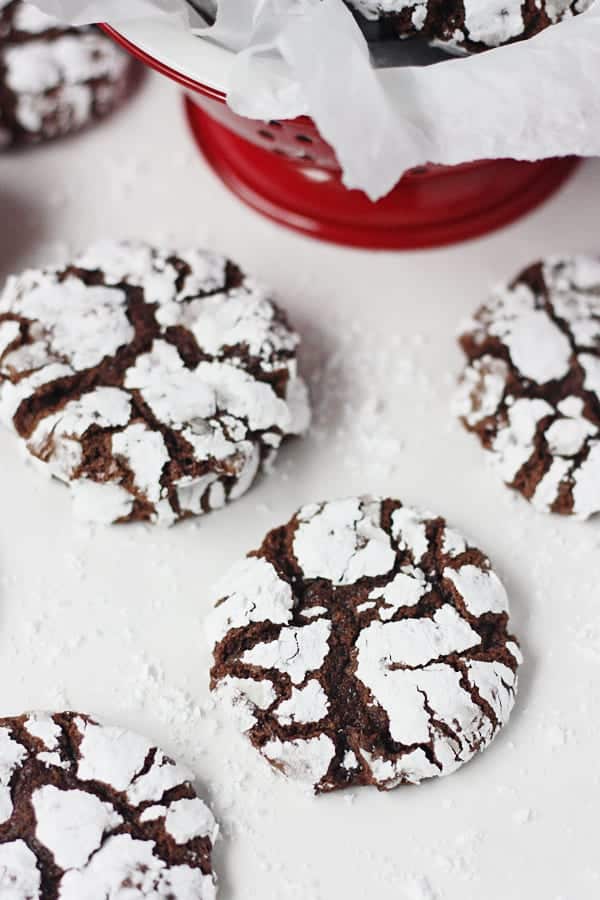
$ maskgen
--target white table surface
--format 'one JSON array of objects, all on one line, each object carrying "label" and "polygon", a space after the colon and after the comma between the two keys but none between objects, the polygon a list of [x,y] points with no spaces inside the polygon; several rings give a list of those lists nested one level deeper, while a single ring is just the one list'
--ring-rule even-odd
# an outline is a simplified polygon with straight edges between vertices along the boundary
[{"label": "white table surface", "polygon": [[[280,230],[244,207],[224,189],[200,159],[187,132],[176,87],[153,75],[123,112],[90,132],[66,142],[0,158],[0,274],[51,261],[102,236],[130,236],[218,248],[273,285],[305,339],[305,365],[313,391],[317,419],[312,436],[287,447],[275,473],[229,509],[165,532],[142,526],[92,529],[73,522],[67,489],[42,479],[19,457],[11,434],[0,434],[0,716],[35,708],[73,708],[143,732],[195,769],[224,828],[216,856],[224,900],[581,900],[600,897],[598,842],[600,703],[600,522],[584,524],[539,515],[501,485],[475,440],[453,422],[448,407],[461,358],[453,338],[458,324],[485,297],[488,286],[543,254],[598,249],[600,162],[588,162],[557,196],[523,221],[481,240],[433,252],[380,254],[335,248]],[[526,652],[517,707],[509,725],[490,750],[451,777],[384,794],[365,789],[315,799],[271,771],[211,708],[207,684],[209,655],[201,630],[215,578],[304,502],[358,492],[381,492],[443,513],[491,555],[511,594],[514,625]]]}]

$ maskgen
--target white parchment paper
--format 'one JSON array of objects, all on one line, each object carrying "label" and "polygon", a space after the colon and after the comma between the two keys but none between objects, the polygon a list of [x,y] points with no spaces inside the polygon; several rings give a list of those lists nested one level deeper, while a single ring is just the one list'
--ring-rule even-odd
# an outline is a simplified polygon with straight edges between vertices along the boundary
[{"label": "white parchment paper", "polygon": [[[342,0],[219,0],[216,25],[196,31],[201,40],[213,40],[237,51],[227,101],[240,114],[259,119],[290,118],[305,113],[312,116],[325,139],[336,149],[347,187],[363,189],[373,200],[387,193],[408,168],[428,162],[451,164],[477,159],[508,157],[533,160],[556,155],[600,156],[600,0],[587,13],[550,28],[530,40],[464,58],[448,59],[433,65],[374,69],[364,36]],[[35,5],[62,20],[80,24],[96,21],[121,21],[150,17],[161,18],[187,30],[199,24],[185,0],[54,0],[35,0]],[[274,57],[284,58],[286,68],[272,66]]]}]

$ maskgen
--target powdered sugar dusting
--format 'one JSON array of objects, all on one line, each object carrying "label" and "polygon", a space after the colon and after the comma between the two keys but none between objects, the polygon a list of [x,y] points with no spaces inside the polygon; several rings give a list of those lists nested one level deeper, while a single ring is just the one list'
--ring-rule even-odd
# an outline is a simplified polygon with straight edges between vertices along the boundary
[{"label": "powdered sugar dusting", "polygon": [[316,738],[283,742],[279,740],[274,740],[266,744],[263,751],[265,756],[288,776],[303,782],[314,784],[319,782],[327,772],[335,751],[334,743],[324,734]]},{"label": "powdered sugar dusting", "polygon": [[9,900],[38,900],[41,884],[41,877],[37,865],[36,857],[22,839],[8,843],[0,844],[0,889]]},{"label": "powdered sugar dusting", "polygon": [[[55,277],[46,277],[40,273],[32,273],[26,276],[26,290],[17,278],[10,279],[0,301],[0,314],[11,314],[44,324],[35,333],[36,341],[27,349],[32,355],[38,350],[43,361],[65,361],[76,370],[98,365],[106,356],[114,354],[121,346],[132,340],[134,332],[126,314],[126,296],[121,290],[99,286],[86,286],[75,278],[59,284]],[[3,367],[10,368],[13,361],[10,354],[3,358]]]},{"label": "powdered sugar dusting", "polygon": [[76,790],[62,791],[50,784],[36,790],[31,797],[36,821],[35,836],[52,854],[57,865],[62,869],[81,868],[87,864],[92,853],[100,847],[105,833],[119,826],[123,820],[109,803],[104,803],[96,797],[85,792]]},{"label": "powdered sugar dusting", "polygon": [[165,827],[177,844],[183,845],[198,837],[209,837],[214,844],[218,831],[213,815],[205,804],[198,798],[184,798],[170,804],[166,816]]},{"label": "powdered sugar dusting", "polygon": [[364,576],[386,574],[393,565],[395,555],[390,545],[389,537],[375,524],[378,513],[377,506],[372,510],[362,508],[358,500],[350,499],[326,504],[321,509],[308,508],[301,510],[298,517],[300,522],[294,538],[294,552],[299,564],[307,577],[327,577],[336,585],[349,584]]},{"label": "powdered sugar dusting", "polygon": [[12,739],[7,729],[0,728],[0,823],[6,822],[11,816],[13,809],[10,786],[13,774],[25,755],[25,751],[19,743]]},{"label": "powdered sugar dusting", "polygon": [[328,651],[328,641],[331,630],[331,624],[323,619],[299,628],[283,628],[276,642],[258,644],[242,656],[242,663],[266,669],[275,669],[288,674],[293,684],[301,684],[308,673],[320,668]]},{"label": "powdered sugar dusting", "polygon": [[230,629],[242,627],[252,622],[270,621],[276,624],[285,624],[290,621],[293,604],[293,596],[290,585],[280,579],[274,567],[263,559],[251,557],[238,563],[215,585],[215,594],[221,598],[227,597],[227,601],[218,604],[207,622],[206,628],[209,639],[216,643],[222,639]]},{"label": "powdered sugar dusting", "polygon": [[493,570],[483,570],[477,566],[468,564],[456,569],[445,568],[443,575],[451,581],[463,600],[467,609],[472,615],[479,616],[487,612],[500,613],[508,611],[508,598],[503,585]]},{"label": "powdered sugar dusting", "polygon": [[180,897],[184,900],[192,900],[196,897],[211,900],[217,895],[215,885],[211,877],[203,874],[200,870],[183,866],[165,867],[161,860],[154,855],[151,842],[134,840],[130,835],[123,834],[111,837],[98,851],[84,870],[71,870],[64,875],[61,887],[61,897],[67,900],[79,900],[83,896],[90,896],[92,892],[97,892],[99,896],[112,896],[126,882],[139,897],[149,896],[149,891],[161,892],[157,895]]}]

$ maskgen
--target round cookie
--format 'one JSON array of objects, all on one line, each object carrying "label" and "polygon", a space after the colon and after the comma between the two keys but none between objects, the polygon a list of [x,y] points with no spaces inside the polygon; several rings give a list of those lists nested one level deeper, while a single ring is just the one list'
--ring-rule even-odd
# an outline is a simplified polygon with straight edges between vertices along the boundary
[{"label": "round cookie", "polygon": [[86,898],[176,898],[180,900],[215,900],[216,882],[210,858],[218,830],[213,815],[192,787],[193,776],[139,736],[118,728],[102,726],[86,716],[68,712],[51,715],[43,713],[0,719],[0,895],[15,900],[82,900]]},{"label": "round cookie", "polygon": [[134,63],[113,41],[93,27],[76,28],[60,27],[55,21],[22,0],[0,0],[0,148],[23,143],[33,143],[74,132],[90,122],[107,114],[122,101],[130,87]]},{"label": "round cookie", "polygon": [[539,509],[586,518],[600,511],[600,260],[582,256],[569,259],[550,259],[527,268],[509,287],[497,289],[489,301],[464,328],[460,341],[468,360],[454,408],[468,429],[476,434],[493,458],[504,481],[531,501]]},{"label": "round cookie", "polygon": [[595,0],[495,0],[491,3],[486,0],[406,0],[348,0],[352,5],[367,18],[383,19],[401,37],[408,37],[420,34],[434,45],[455,53],[474,53],[532,37],[549,26],[587,10]]},{"label": "round cookie", "polygon": [[490,743],[512,712],[521,657],[516,640],[509,634],[507,594],[485,555],[448,527],[443,519],[405,507],[398,501],[367,496],[305,506],[285,525],[268,533],[260,549],[233,567],[217,588],[218,601],[207,622],[207,633],[215,651],[210,684],[224,703],[233,704],[240,725],[256,749],[275,767],[323,792],[369,783],[383,790],[453,772]]},{"label": "round cookie", "polygon": [[0,420],[14,430],[41,469],[70,485],[78,517],[97,522],[151,521],[166,524],[219,507],[243,495],[261,468],[274,458],[284,438],[306,430],[310,418],[306,387],[297,374],[296,349],[300,341],[266,291],[222,257],[198,250],[179,252],[158,251],[144,244],[107,242],[95,245],[68,267],[26,272],[9,280],[0,299]]}]

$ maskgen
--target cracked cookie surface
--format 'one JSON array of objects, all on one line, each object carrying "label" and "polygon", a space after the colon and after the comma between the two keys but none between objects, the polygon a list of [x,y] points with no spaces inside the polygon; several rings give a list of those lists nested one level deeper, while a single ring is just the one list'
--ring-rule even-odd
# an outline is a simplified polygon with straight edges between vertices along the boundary
[{"label": "cracked cookie surface", "polygon": [[218,831],[214,818],[193,787],[193,775],[136,734],[117,728],[99,725],[87,716],[71,713],[36,713],[0,720],[0,895],[16,900],[79,900],[83,898],[168,900],[214,900],[217,888],[211,861],[212,847]]},{"label": "cracked cookie surface", "polygon": [[467,428],[478,436],[485,449],[489,451],[504,481],[518,491],[538,509],[586,518],[600,511],[600,260],[582,256],[569,259],[550,259],[527,268],[509,287],[496,290],[488,304],[482,307],[464,329],[459,340],[468,359],[454,408]]},{"label": "cracked cookie surface", "polygon": [[348,0],[352,6],[369,19],[385,19],[400,37],[409,37],[420,34],[434,45],[455,53],[474,53],[532,37],[544,29],[565,19],[584,12],[591,7],[593,0],[495,0],[491,2],[480,0]]},{"label": "cracked cookie surface", "polygon": [[109,38],[92,27],[75,28],[63,27],[28,3],[17,0],[0,0],[0,148],[21,143],[34,143],[71,133],[112,111],[124,98],[131,86],[135,63]]},{"label": "cracked cookie surface", "polygon": [[260,469],[274,457],[284,438],[305,431],[310,417],[306,387],[297,373],[296,349],[300,340],[265,291],[224,258],[204,251],[162,252],[143,244],[107,242],[95,245],[66,268],[31,271],[10,279],[0,299],[0,420],[14,430],[44,471],[70,485],[79,518],[101,522],[150,521],[168,525],[178,519],[207,512],[241,496],[251,485]]},{"label": "cracked cookie surface", "polygon": [[207,633],[215,650],[210,684],[223,703],[230,704],[253,745],[273,766],[323,792],[351,786],[371,784],[383,789],[451,773],[489,744],[509,717],[514,702],[521,651],[508,629],[508,604],[505,590],[486,557],[438,518],[406,507],[398,501],[367,496],[304,506],[287,524],[268,533],[261,548],[233,567],[216,588],[217,603],[207,622]]}]

